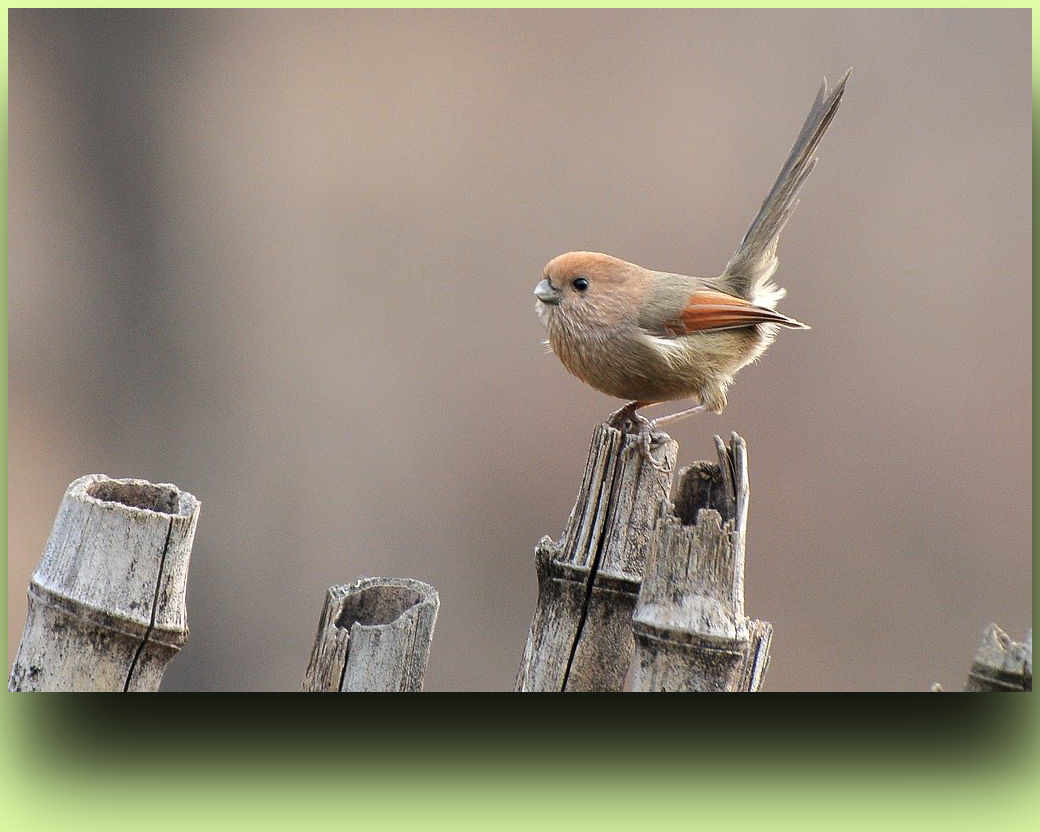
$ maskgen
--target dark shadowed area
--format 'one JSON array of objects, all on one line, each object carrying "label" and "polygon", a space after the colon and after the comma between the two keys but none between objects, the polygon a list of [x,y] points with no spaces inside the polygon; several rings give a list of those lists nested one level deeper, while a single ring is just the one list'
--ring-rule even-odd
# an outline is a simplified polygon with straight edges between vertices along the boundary
[{"label": "dark shadowed area", "polygon": [[202,500],[187,597],[191,638],[164,678],[166,690],[299,690],[327,586],[371,575],[410,577],[433,583],[442,599],[427,676],[427,690],[511,689],[535,602],[534,545],[543,534],[559,536],[572,505],[593,429],[618,403],[580,384],[544,349],[532,291],[547,259],[570,249],[596,249],[660,270],[717,275],[739,242],[799,130],[821,79],[856,68],[780,250],[781,311],[814,326],[810,332],[784,331],[762,361],[739,374],[726,412],[670,425],[683,464],[714,457],[712,434],[737,431],[748,440],[752,486],[747,563],[747,613],[775,625],[768,690],[919,690],[963,685],[976,643],[990,620],[1022,639],[1031,620],[1031,67],[1029,11],[11,11],[9,21],[9,649],[13,654],[25,617],[25,589],[68,482],[88,472],[174,483]]}]

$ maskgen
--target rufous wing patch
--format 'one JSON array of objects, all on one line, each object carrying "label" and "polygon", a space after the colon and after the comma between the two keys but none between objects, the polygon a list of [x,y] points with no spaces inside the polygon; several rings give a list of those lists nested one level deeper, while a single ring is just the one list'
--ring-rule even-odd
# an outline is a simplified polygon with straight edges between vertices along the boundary
[{"label": "rufous wing patch", "polygon": [[713,330],[728,329],[768,323],[794,328],[808,328],[806,325],[770,309],[754,305],[742,298],[711,290],[698,290],[691,295],[684,310],[680,314],[680,325],[677,334],[683,334]]}]

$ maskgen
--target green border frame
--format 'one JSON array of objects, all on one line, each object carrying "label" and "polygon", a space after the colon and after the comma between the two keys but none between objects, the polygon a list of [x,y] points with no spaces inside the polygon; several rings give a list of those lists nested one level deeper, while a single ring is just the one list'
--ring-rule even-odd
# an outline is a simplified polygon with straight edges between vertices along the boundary
[{"label": "green border frame", "polygon": [[[387,829],[426,826],[449,829],[586,828],[664,829],[701,827],[831,829],[1026,827],[1037,815],[1040,775],[1034,697],[795,696],[756,697],[754,709],[741,697],[663,698],[650,715],[639,705],[624,736],[605,731],[617,709],[606,697],[504,699],[493,695],[429,695],[408,702],[386,697],[325,697],[307,700],[283,696],[21,697],[7,694],[0,709],[6,753],[2,761],[3,817],[15,829],[172,829],[298,829],[322,825]],[[666,720],[673,711],[686,713],[690,727],[677,734]],[[126,7],[124,3],[59,3],[63,7]],[[920,3],[917,7],[978,7],[962,3]],[[566,3],[572,7],[626,6],[614,3]],[[558,5],[534,2],[506,4],[513,8]],[[891,8],[891,3],[855,3],[857,7]],[[7,503],[0,512],[6,549]],[[3,343],[6,392],[7,315]],[[163,7],[197,7],[199,3],[168,3]],[[411,7],[438,7],[439,3],[404,3]],[[691,4],[663,2],[657,7],[686,7]],[[6,438],[7,396],[2,403]]]}]

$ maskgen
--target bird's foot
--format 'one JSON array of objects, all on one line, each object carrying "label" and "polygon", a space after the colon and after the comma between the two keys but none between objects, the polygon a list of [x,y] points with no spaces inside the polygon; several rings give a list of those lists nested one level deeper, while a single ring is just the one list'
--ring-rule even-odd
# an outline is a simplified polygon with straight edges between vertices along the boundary
[{"label": "bird's foot", "polygon": [[646,463],[656,470],[665,473],[670,473],[674,463],[669,464],[666,458],[656,459],[652,452],[653,444],[666,442],[670,437],[666,434],[656,429],[656,422],[648,420],[640,416],[635,416],[639,421],[638,429],[636,433],[638,440],[640,453]]},{"label": "bird's foot", "polygon": [[656,430],[656,423],[643,417],[637,412],[638,408],[645,406],[650,403],[641,401],[633,401],[611,414],[606,421],[607,425],[622,432],[636,437],[638,441],[637,446],[642,457],[649,465],[659,471],[668,472],[672,470],[670,466],[663,462],[657,460],[652,453],[652,447],[655,442],[665,441],[670,437]]},{"label": "bird's foot", "polygon": [[608,426],[619,430],[623,432],[632,432],[632,428],[637,428],[640,423],[648,421],[636,413],[637,409],[645,404],[639,401],[633,401],[613,412],[608,418],[606,422]]}]

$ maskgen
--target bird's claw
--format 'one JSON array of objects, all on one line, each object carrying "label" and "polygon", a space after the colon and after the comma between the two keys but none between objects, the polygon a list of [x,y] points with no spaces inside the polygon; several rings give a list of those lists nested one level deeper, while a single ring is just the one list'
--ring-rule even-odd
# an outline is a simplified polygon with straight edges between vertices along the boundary
[{"label": "bird's claw", "polygon": [[671,466],[664,462],[659,461],[652,455],[652,447],[655,441],[662,442],[669,438],[667,434],[657,431],[655,422],[647,419],[635,411],[642,402],[631,402],[608,416],[607,425],[637,438],[639,451],[644,460],[652,467],[657,470],[666,473],[672,470]]},{"label": "bird's claw", "polygon": [[606,422],[608,426],[619,430],[624,433],[631,432],[631,428],[645,420],[635,412],[634,403],[630,403],[613,412],[608,418]]},{"label": "bird's claw", "polygon": [[640,417],[640,421],[638,433],[639,449],[644,461],[656,470],[667,474],[673,469],[665,457],[660,460],[655,458],[652,452],[654,442],[662,443],[668,439],[668,435],[656,430],[654,422]]}]

